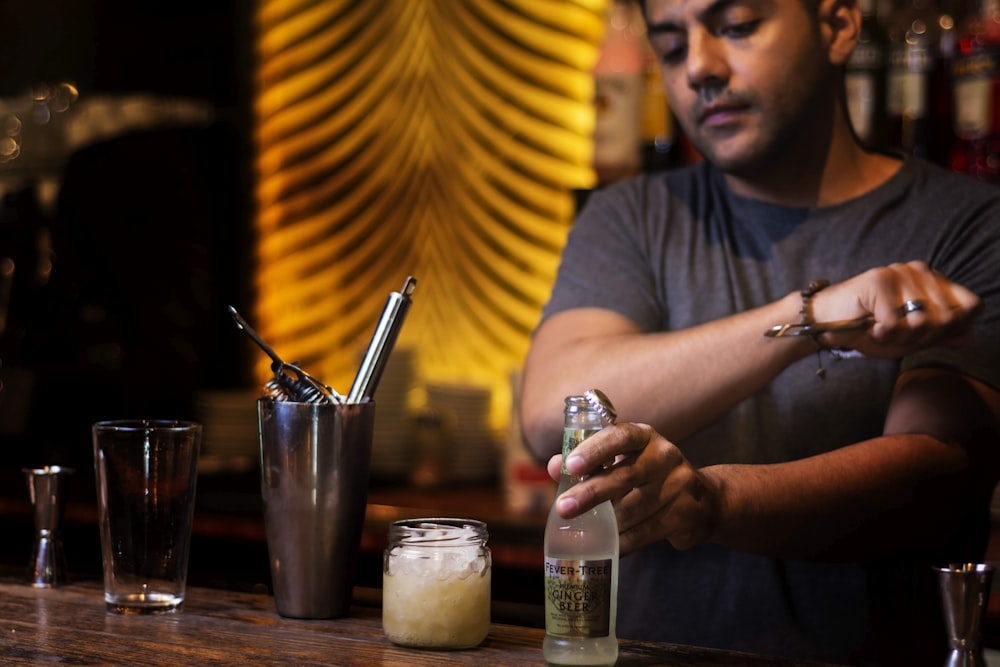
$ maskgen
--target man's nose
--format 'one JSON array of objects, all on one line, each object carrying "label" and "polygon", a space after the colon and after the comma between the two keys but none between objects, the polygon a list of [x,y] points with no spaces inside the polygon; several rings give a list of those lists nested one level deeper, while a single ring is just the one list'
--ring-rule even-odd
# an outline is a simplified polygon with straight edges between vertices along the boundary
[{"label": "man's nose", "polygon": [[687,75],[689,86],[695,90],[706,85],[713,85],[727,80],[730,72],[725,46],[722,41],[702,27],[689,31],[688,38],[686,60]]}]

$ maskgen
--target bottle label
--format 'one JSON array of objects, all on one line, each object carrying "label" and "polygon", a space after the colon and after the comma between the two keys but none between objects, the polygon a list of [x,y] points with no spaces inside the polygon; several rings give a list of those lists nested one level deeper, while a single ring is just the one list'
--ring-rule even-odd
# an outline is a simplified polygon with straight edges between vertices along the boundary
[{"label": "bottle label", "polygon": [[874,42],[863,43],[859,42],[852,53],[848,60],[848,69],[853,70],[877,70],[881,69],[884,63],[884,51],[878,43]]},{"label": "bottle label", "polygon": [[888,67],[891,72],[907,71],[926,74],[931,72],[935,69],[934,56],[928,47],[921,45],[906,45],[890,49]]},{"label": "bottle label", "polygon": [[894,70],[887,76],[887,109],[892,117],[904,117],[909,119],[924,118],[927,114],[927,78],[923,73],[906,70]]},{"label": "bottle label", "polygon": [[546,633],[552,636],[568,638],[587,638],[606,637],[610,635],[610,616],[613,573],[612,559],[590,560],[574,560],[545,557],[545,601]]},{"label": "bottle label", "polygon": [[849,73],[846,77],[847,105],[852,124],[859,137],[865,141],[873,140],[875,115],[878,111],[875,104],[876,89],[877,83],[872,73],[868,72],[860,72],[856,73]]},{"label": "bottle label", "polygon": [[927,114],[928,85],[930,74],[934,69],[933,57],[927,48],[918,46],[894,48],[890,52],[887,76],[887,111],[891,117],[901,117],[909,119],[925,118]]},{"label": "bottle label", "polygon": [[1000,81],[1000,53],[984,52],[965,57],[956,58],[952,68],[954,103],[954,127],[956,135],[965,140],[977,139],[997,133],[1000,129],[996,124],[994,109],[996,101],[995,82]]}]

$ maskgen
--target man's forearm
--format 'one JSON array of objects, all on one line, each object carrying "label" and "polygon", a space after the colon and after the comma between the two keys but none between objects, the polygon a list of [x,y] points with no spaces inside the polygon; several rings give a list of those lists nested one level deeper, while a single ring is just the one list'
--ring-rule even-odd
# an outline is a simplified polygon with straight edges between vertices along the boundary
[{"label": "man's forearm", "polygon": [[944,545],[974,503],[988,497],[995,475],[990,466],[970,455],[967,446],[944,442],[927,435],[887,435],[802,460],[770,465],[717,465],[701,470],[721,490],[722,508],[716,531],[709,541],[734,549],[792,558],[859,559],[911,548],[932,548]]},{"label": "man's forearm", "polygon": [[606,392],[621,410],[620,419],[648,422],[675,442],[699,430],[740,401],[767,384],[790,363],[818,349],[811,340],[776,340],[763,337],[764,330],[776,324],[797,320],[801,300],[794,293],[778,302],[682,331],[645,334],[629,327],[623,319],[606,311],[593,311],[588,315],[573,311],[552,317],[538,333],[525,367],[522,414],[525,433],[536,455],[542,458],[557,452],[561,441],[562,401],[564,397],[596,386]]}]

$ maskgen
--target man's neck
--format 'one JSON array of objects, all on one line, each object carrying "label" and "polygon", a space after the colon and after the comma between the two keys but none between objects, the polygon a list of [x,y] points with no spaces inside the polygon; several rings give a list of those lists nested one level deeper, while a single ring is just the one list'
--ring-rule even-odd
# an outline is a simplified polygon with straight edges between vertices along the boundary
[{"label": "man's neck", "polygon": [[[727,185],[734,194],[750,198],[788,206],[813,207],[834,205],[860,196],[874,189],[892,177],[902,165],[902,160],[885,154],[866,151],[851,135],[831,142],[825,155],[786,157],[775,169],[761,170],[751,176],[725,174]],[[805,168],[809,164],[816,164],[816,168]]]}]

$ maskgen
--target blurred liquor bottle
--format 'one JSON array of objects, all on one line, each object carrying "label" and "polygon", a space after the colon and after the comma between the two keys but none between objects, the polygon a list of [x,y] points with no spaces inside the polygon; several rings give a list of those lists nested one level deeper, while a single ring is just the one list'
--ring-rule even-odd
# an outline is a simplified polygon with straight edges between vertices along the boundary
[{"label": "blurred liquor bottle", "polygon": [[[666,95],[658,59],[644,31],[641,41],[644,61],[644,90],[641,113],[641,167],[643,172],[651,172],[662,171],[683,164],[679,141],[680,131],[675,122],[669,102]],[[634,8],[633,25],[644,25],[642,15],[637,3],[633,3]]]},{"label": "blurred liquor bottle", "polygon": [[891,13],[887,24],[888,50],[886,102],[887,144],[908,153],[945,164],[951,137],[949,72],[953,34],[953,21],[950,15],[943,13],[932,0],[902,0]]},{"label": "blurred liquor bottle", "polygon": [[952,170],[972,175],[982,180],[1000,183],[1000,0],[981,0],[969,16],[962,21],[958,30],[957,48],[952,68],[955,116],[954,127],[956,138],[950,160]]},{"label": "blurred liquor bottle", "polygon": [[678,165],[678,149],[675,138],[675,125],[665,91],[660,71],[655,57],[650,50],[645,57],[645,82],[641,114],[641,167],[644,172],[661,171]]},{"label": "blurred liquor bottle", "polygon": [[645,88],[645,60],[641,41],[644,28],[637,20],[633,8],[634,0],[615,0],[609,12],[605,37],[598,60],[594,69],[596,122],[594,136],[594,166],[599,183],[607,183],[637,174],[641,167],[640,146],[641,142],[642,104]]},{"label": "blurred liquor bottle", "polygon": [[885,145],[886,36],[878,19],[876,9],[876,0],[861,0],[862,20],[859,41],[846,65],[846,86],[848,110],[852,124],[860,140],[869,147],[878,148]]},{"label": "blurred liquor bottle", "polygon": [[641,143],[641,167],[643,172],[656,172],[698,162],[703,158],[689,141],[677,121],[665,92],[660,64],[645,32],[645,23],[637,2],[632,2],[634,10],[632,24],[643,28],[642,42],[644,57],[645,85],[642,106]]},{"label": "blurred liquor bottle", "polygon": [[964,0],[938,0],[939,4],[938,25],[940,29],[938,44],[938,64],[932,76],[931,93],[931,127],[932,133],[930,155],[933,160],[942,165],[947,165],[957,139],[954,129],[954,91],[952,69],[957,52],[958,20],[963,13]]}]

